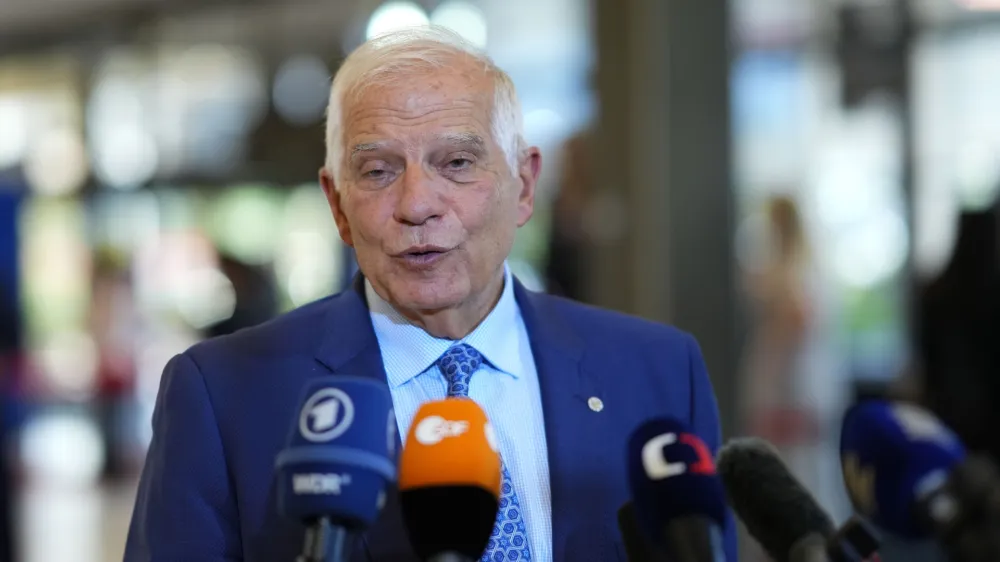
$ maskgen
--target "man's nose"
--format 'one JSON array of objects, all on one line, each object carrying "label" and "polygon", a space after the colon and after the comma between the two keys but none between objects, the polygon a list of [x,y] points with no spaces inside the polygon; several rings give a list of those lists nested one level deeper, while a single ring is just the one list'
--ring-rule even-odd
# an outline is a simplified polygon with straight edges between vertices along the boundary
[{"label": "man's nose", "polygon": [[443,206],[440,195],[436,189],[432,178],[421,165],[408,165],[403,175],[400,186],[401,192],[395,211],[395,219],[403,224],[419,225],[443,214]]}]

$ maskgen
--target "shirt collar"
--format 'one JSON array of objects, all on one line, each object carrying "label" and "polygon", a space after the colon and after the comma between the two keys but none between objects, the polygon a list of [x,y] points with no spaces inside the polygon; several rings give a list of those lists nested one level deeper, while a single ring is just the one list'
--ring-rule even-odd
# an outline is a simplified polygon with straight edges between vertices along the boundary
[{"label": "shirt collar", "polygon": [[365,278],[365,293],[375,334],[381,348],[388,382],[391,387],[397,387],[426,371],[449,348],[457,343],[466,343],[478,350],[493,367],[516,378],[520,378],[523,374],[519,351],[520,342],[517,329],[521,316],[515,299],[512,273],[505,262],[504,267],[504,287],[499,301],[483,321],[468,335],[458,342],[447,339],[434,337],[408,320],[377,294],[369,281]]}]

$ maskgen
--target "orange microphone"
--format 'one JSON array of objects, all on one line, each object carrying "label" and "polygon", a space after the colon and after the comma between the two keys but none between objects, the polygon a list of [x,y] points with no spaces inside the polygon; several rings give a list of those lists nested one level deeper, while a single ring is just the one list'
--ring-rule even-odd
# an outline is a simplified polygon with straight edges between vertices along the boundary
[{"label": "orange microphone", "polygon": [[471,562],[479,560],[487,546],[497,514],[501,483],[501,465],[495,433],[484,411],[473,400],[453,398],[426,403],[418,411],[410,428],[399,463],[399,483],[401,510],[411,544],[420,559],[431,562]]}]

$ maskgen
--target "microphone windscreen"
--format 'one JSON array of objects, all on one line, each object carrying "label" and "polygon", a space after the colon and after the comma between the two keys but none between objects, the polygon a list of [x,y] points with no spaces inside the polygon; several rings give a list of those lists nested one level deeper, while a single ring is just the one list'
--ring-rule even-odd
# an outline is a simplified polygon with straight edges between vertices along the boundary
[{"label": "microphone windscreen", "polygon": [[682,422],[668,418],[657,418],[642,424],[631,435],[628,442],[627,461],[631,497],[640,523],[650,538],[660,536],[665,523],[682,517],[703,516],[713,521],[722,529],[726,523],[726,508],[724,492],[717,474],[712,454],[707,445]]},{"label": "microphone windscreen", "polygon": [[929,536],[930,530],[921,524],[916,516],[915,504],[921,493],[943,483],[952,469],[966,457],[966,451],[959,439],[932,414],[914,405],[880,400],[868,400],[851,406],[842,422],[840,449],[842,469],[846,487],[852,503],[858,512],[868,517],[882,529],[904,537],[916,539]]},{"label": "microphone windscreen", "polygon": [[276,461],[278,500],[279,510],[286,517],[300,521],[310,521],[320,517],[329,517],[337,524],[352,528],[364,528],[374,522],[385,501],[386,487],[396,480],[396,422],[393,413],[391,396],[386,386],[371,379],[347,376],[330,376],[312,379],[307,385],[285,449],[280,452]]},{"label": "microphone windscreen", "polygon": [[424,404],[418,411],[410,428],[400,462],[399,488],[402,514],[412,545],[419,556],[425,559],[445,553],[459,554],[477,560],[488,546],[497,514],[501,489],[501,463],[496,435],[484,411],[470,399],[447,399]]},{"label": "microphone windscreen", "polygon": [[730,504],[750,533],[776,562],[786,562],[797,542],[814,533],[828,539],[835,531],[833,522],[812,496],[791,473],[771,444],[759,438],[734,439],[721,448],[718,458],[718,468]]}]

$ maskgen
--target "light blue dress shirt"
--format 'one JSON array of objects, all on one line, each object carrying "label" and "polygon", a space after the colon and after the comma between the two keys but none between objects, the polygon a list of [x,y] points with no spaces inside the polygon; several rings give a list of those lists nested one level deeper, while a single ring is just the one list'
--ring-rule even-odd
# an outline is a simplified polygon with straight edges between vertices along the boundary
[{"label": "light blue dress shirt", "polygon": [[[470,380],[469,397],[482,407],[497,431],[501,452],[522,507],[534,562],[552,562],[551,499],[547,447],[538,377],[527,331],[514,295],[512,274],[505,263],[503,292],[496,306],[477,328],[461,341],[477,349],[487,361]],[[366,279],[365,290],[375,334],[378,340],[401,436],[405,439],[414,416],[422,403],[446,398],[447,382],[435,363],[447,349],[459,342],[435,337],[409,322],[378,295]]]}]

